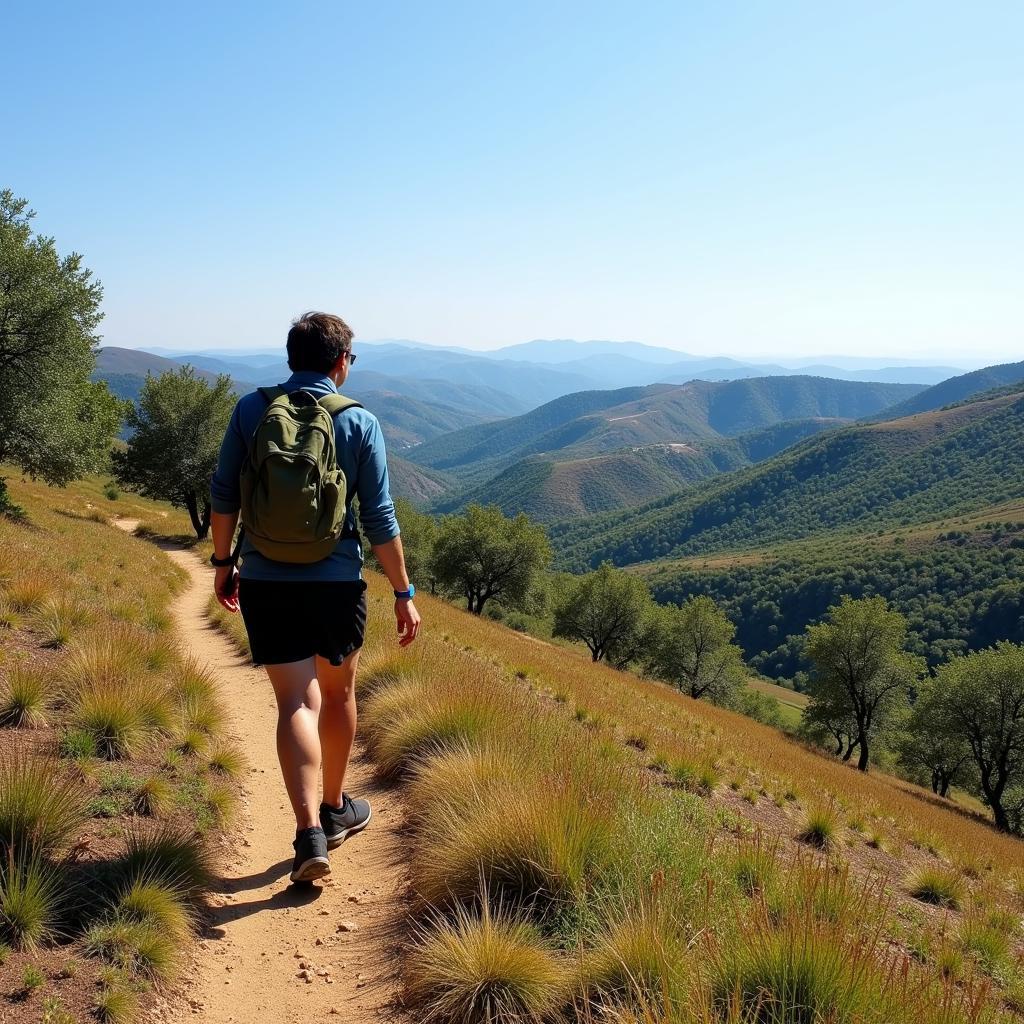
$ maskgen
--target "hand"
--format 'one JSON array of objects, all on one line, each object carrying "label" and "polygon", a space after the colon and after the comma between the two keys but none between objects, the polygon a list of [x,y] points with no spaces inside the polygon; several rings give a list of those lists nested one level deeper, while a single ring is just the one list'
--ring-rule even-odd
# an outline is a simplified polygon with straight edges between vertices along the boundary
[{"label": "hand", "polygon": [[238,592],[238,572],[236,566],[216,567],[215,572],[214,590],[218,601],[225,609],[232,613],[237,613],[239,609]]},{"label": "hand", "polygon": [[395,600],[395,613],[400,646],[405,647],[412,643],[417,635],[421,621],[420,616],[412,600],[403,598]]}]

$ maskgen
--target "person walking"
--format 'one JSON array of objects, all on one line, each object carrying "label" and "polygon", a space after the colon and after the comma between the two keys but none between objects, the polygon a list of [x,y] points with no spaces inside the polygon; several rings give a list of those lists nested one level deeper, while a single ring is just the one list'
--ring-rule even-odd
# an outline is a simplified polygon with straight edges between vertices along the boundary
[{"label": "person walking", "polygon": [[[398,642],[403,647],[415,641],[421,620],[414,603],[390,490],[383,435],[378,420],[358,403],[339,394],[354,363],[353,332],[340,317],[312,311],[295,320],[286,338],[290,377],[276,388],[262,388],[241,398],[233,411],[211,482],[214,585],[218,602],[230,612],[242,612],[254,663],[265,667],[278,704],[277,749],[284,782],[297,821],[291,882],[308,883],[331,872],[328,852],[367,827],[372,813],[368,800],[350,797],[343,787],[357,726],[355,680],[367,615],[361,544],[351,504],[357,497],[359,520],[376,559],[394,589]],[[243,522],[239,542],[232,551],[238,518]],[[318,783],[322,767],[323,799],[318,804]]]}]

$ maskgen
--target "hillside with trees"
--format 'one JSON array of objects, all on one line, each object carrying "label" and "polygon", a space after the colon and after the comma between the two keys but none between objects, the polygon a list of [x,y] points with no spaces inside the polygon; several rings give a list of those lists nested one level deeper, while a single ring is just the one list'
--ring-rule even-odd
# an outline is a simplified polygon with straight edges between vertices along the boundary
[{"label": "hillside with trees", "polygon": [[890,419],[938,409],[970,399],[997,388],[1024,383],[1024,361],[1013,363],[994,365],[944,380],[897,404],[885,411],[884,418]]},{"label": "hillside with trees", "polygon": [[874,424],[857,425],[810,439],[751,469],[742,470],[636,512],[556,527],[552,532],[562,567],[580,569],[608,560],[622,564],[761,546],[844,530],[863,531],[901,524],[921,523],[946,515],[967,512],[1024,495],[1024,464],[1020,459],[1024,438],[1024,391],[964,404],[948,410]]}]

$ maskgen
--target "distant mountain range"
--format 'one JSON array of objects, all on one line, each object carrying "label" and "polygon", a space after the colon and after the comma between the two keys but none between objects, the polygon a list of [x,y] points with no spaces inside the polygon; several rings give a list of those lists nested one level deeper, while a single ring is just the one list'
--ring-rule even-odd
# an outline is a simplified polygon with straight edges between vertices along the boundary
[{"label": "distant mountain range", "polygon": [[[726,358],[709,360],[667,349],[627,342],[540,340],[485,353],[432,347],[405,341],[358,345],[358,362],[345,389],[380,417],[388,441],[396,493],[444,513],[474,501],[497,504],[507,512],[525,511],[546,523],[646,504],[774,457],[803,439],[867,418],[891,418],[962,401],[986,389],[1024,379],[1024,363],[992,367],[946,378],[933,386],[876,379],[910,374],[922,378],[948,373],[945,367],[867,368],[851,357],[836,358],[846,366],[824,365],[830,375],[814,375],[815,363],[796,373],[780,365],[757,367]],[[239,393],[283,380],[289,372],[280,350],[242,353],[227,351],[167,355],[111,347],[100,351],[95,375],[124,397],[137,398],[147,373],[160,373],[190,362],[207,380],[229,373]]]}]

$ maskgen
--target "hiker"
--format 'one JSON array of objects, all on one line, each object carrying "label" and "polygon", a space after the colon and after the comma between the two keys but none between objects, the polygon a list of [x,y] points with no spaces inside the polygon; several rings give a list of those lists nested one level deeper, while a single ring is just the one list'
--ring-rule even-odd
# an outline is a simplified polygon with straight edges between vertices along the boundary
[{"label": "hiker", "polygon": [[[366,624],[366,584],[361,575],[362,551],[351,504],[357,496],[360,523],[379,565],[393,587],[399,644],[404,647],[416,638],[420,622],[406,570],[400,533],[390,492],[383,437],[377,419],[357,403],[338,394],[355,361],[351,329],[337,316],[314,312],[295,320],[286,338],[290,377],[276,388],[262,388],[241,398],[232,414],[211,486],[216,597],[229,612],[241,610],[254,663],[264,665],[278,702],[277,749],[285,784],[296,817],[295,857],[290,880],[304,884],[330,873],[328,852],[365,828],[372,817],[369,802],[345,793],[344,782],[356,729],[355,677]],[[317,809],[318,774],[323,765],[323,800]],[[243,530],[233,553],[232,544],[240,514]]]}]

